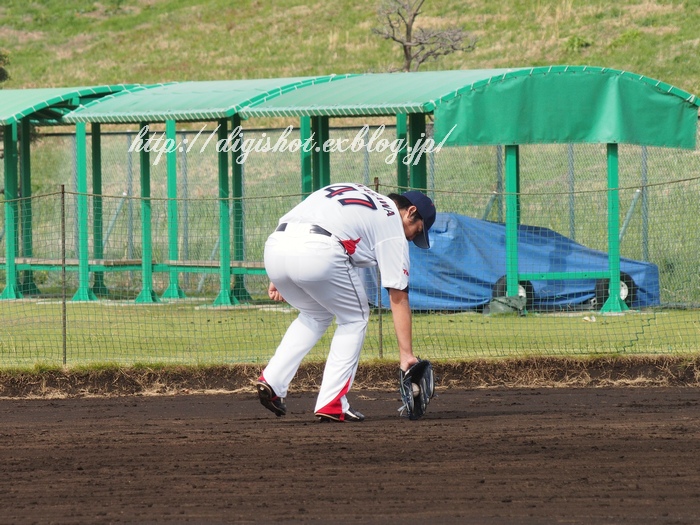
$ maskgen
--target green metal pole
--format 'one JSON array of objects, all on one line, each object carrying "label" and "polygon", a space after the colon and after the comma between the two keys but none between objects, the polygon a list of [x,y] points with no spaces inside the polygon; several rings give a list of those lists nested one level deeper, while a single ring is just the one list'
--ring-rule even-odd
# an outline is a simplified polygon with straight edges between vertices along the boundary
[{"label": "green metal pole", "polygon": [[641,216],[642,222],[641,226],[642,244],[642,261],[649,261],[649,200],[648,179],[648,151],[647,146],[641,146],[641,171],[642,197]]},{"label": "green metal pole", "polygon": [[396,137],[400,144],[403,144],[397,157],[397,185],[400,193],[406,190],[409,186],[408,167],[405,162],[406,157],[408,150],[407,115],[405,114],[398,114],[396,117]]},{"label": "green metal pole", "polygon": [[[408,167],[409,179],[409,184],[411,188],[417,189],[425,191],[427,188],[427,165],[426,160],[427,154],[422,153],[420,149],[427,139],[425,114],[408,114],[408,133],[410,150],[409,155],[410,163]],[[411,160],[411,153],[415,153],[414,157]]]},{"label": "green metal pole", "polygon": [[312,159],[312,192],[320,188],[320,161],[321,157],[320,152],[322,143],[322,139],[320,135],[319,125],[320,117],[311,117],[311,129],[313,140],[313,145],[311,153]]},{"label": "green metal pole", "polygon": [[[215,300],[213,305],[222,306],[226,306],[239,303],[236,299],[231,297],[230,287],[231,283],[231,270],[230,266],[231,256],[230,252],[231,248],[230,244],[231,238],[230,229],[229,206],[229,191],[228,158],[225,148],[220,148],[218,153],[219,209],[219,245],[220,267],[220,290],[219,294]],[[218,122],[218,141],[227,140],[227,119],[220,119]]]},{"label": "green metal pole", "polygon": [[311,127],[315,139],[315,143],[312,151],[313,165],[313,191],[317,190],[330,184],[330,153],[324,150],[324,144],[326,144],[329,138],[329,117],[311,117]]},{"label": "green metal pole", "polygon": [[0,299],[18,299],[23,297],[18,283],[15,259],[17,255],[17,235],[18,227],[17,222],[18,218],[17,191],[18,182],[17,177],[17,127],[14,123],[4,126],[4,133],[3,137],[4,147],[5,217],[5,229],[6,283],[5,288],[0,296]]},{"label": "green metal pole", "polygon": [[519,188],[520,184],[519,163],[519,145],[506,145],[505,150],[506,160],[505,164],[506,192],[506,272],[507,296],[515,298],[518,294],[518,227],[520,220],[519,205]]},{"label": "green metal pole", "polygon": [[[173,147],[169,147],[166,152],[167,190],[168,201],[167,206],[168,238],[168,256],[170,261],[177,261],[179,258],[178,239],[179,241],[177,187],[177,157],[178,151]],[[169,285],[163,294],[161,298],[175,299],[184,298],[185,295],[178,282],[178,273],[176,269],[170,269],[169,274]],[[166,144],[176,144],[176,122],[173,120],[166,120]]]},{"label": "green metal pole", "polygon": [[[301,191],[304,198],[313,192],[313,158],[312,151],[305,147],[300,148],[301,174]],[[302,145],[309,143],[312,137],[311,120],[309,116],[305,116],[300,118],[300,138]]]},{"label": "green metal pole", "polygon": [[[20,186],[22,191],[21,208],[21,221],[22,255],[26,257],[33,257],[33,231],[31,177],[31,149],[30,145],[31,135],[31,126],[28,118],[21,120],[20,161]],[[22,295],[38,295],[40,292],[34,281],[32,270],[23,271],[23,278],[21,288]]]},{"label": "green metal pole", "polygon": [[496,145],[496,190],[497,198],[496,202],[497,210],[497,222],[504,222],[504,218],[503,214],[504,210],[504,160],[503,145]]},{"label": "green metal pole", "polygon": [[[93,250],[94,258],[98,260],[104,259],[103,223],[102,177],[101,144],[101,127],[99,123],[91,123],[92,175],[93,213]],[[107,296],[108,291],[104,282],[104,272],[94,272],[92,292],[96,295]]]},{"label": "green metal pole", "polygon": [[[232,198],[233,244],[233,260],[242,262],[245,258],[245,230],[243,200],[243,186],[244,168],[243,164],[237,161],[237,153],[232,151]],[[245,287],[245,275],[236,275],[233,289],[231,293],[234,300],[240,303],[248,303],[252,301],[252,298]],[[235,130],[241,126],[241,121],[240,116],[236,114],[231,119],[232,130]]]},{"label": "green metal pole", "polygon": [[90,288],[89,275],[88,212],[87,180],[86,127],[85,122],[76,123],[76,160],[77,182],[77,215],[76,219],[78,230],[78,275],[79,279],[78,288],[72,299],[74,301],[87,301],[96,300],[96,296]]},{"label": "green metal pole", "polygon": [[[244,261],[244,227],[243,204],[242,200],[243,196],[243,165],[235,159],[237,156],[234,151],[232,158],[232,195],[233,199],[232,204],[233,232],[234,233],[233,246],[234,251],[233,255],[233,259],[237,261]],[[241,127],[241,118],[237,115],[232,116],[232,128],[235,129]]]},{"label": "green metal pole", "polygon": [[[153,271],[152,260],[153,256],[152,237],[152,227],[150,171],[150,158],[149,151],[144,148],[139,152],[140,160],[141,209],[142,231],[142,289],[135,301],[137,303],[155,303],[159,301],[153,289]],[[147,123],[141,123],[141,128],[147,126]]]},{"label": "green metal pole", "polygon": [[330,155],[330,151],[324,151],[324,146],[328,141],[330,137],[330,126],[328,117],[322,117],[320,123],[320,143],[321,151],[319,181],[318,189],[331,184],[331,176]]},{"label": "green metal pole", "polygon": [[618,145],[614,143],[607,144],[608,192],[608,260],[610,275],[609,296],[601,309],[601,313],[612,312],[622,312],[629,309],[626,304],[620,297],[620,253],[619,230],[619,170]]}]

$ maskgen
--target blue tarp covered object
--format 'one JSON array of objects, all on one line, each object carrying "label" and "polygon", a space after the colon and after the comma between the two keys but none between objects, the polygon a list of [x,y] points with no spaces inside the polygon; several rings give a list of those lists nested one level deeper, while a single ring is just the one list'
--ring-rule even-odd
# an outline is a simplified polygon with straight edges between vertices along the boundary
[{"label": "blue tarp covered object", "polygon": [[[506,274],[505,225],[450,213],[438,213],[434,224],[430,231],[431,248],[423,251],[410,243],[411,266],[409,291],[412,310],[441,310],[456,311],[482,308],[492,300],[495,283]],[[606,271],[608,267],[608,254],[587,248],[560,234],[543,227],[520,225],[518,233],[519,273]],[[559,310],[590,303],[596,296],[596,279],[574,280],[559,280],[532,281],[530,307],[537,310]],[[658,268],[654,264],[621,258],[621,272],[633,279],[628,304],[632,309],[658,305],[660,301]],[[377,306],[378,298],[375,272],[363,270],[370,303]],[[383,289],[381,305],[388,308],[388,293]],[[598,309],[601,301],[598,296]]]}]

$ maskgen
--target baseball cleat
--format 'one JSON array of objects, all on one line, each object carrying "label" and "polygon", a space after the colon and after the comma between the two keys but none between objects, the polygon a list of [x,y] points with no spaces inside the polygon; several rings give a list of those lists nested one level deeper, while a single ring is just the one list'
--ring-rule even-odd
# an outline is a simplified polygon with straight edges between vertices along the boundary
[{"label": "baseball cleat", "polygon": [[315,415],[319,420],[321,422],[361,422],[365,420],[365,416],[359,412],[351,408],[347,408],[349,409],[343,414],[328,414],[317,412],[316,411]]},{"label": "baseball cleat", "polygon": [[286,405],[283,398],[280,398],[266,381],[262,380],[258,380],[256,383],[256,387],[261,404],[266,408],[274,413],[278,417],[286,415]]}]

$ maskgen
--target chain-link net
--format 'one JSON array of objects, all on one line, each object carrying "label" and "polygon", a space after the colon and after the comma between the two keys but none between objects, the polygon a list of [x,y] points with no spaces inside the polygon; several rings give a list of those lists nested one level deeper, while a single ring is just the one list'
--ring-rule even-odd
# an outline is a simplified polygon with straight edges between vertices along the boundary
[{"label": "chain-link net", "polygon": [[[150,153],[150,197],[143,198],[139,152],[129,151],[137,133],[104,133],[101,139],[101,176],[96,183],[89,175],[87,195],[78,191],[74,135],[43,135],[31,148],[32,193],[19,188],[19,199],[3,202],[0,211],[1,301],[0,366],[28,366],[36,364],[153,363],[205,364],[268,361],[295,314],[291,308],[267,300],[267,279],[260,268],[264,243],[280,216],[302,199],[299,151],[252,151],[241,166],[242,196],[234,198],[230,188],[231,156],[229,162],[228,198],[220,199],[219,158],[214,143],[202,146],[214,127],[200,135],[196,147],[177,152],[177,179],[169,182],[165,154],[156,163],[156,154]],[[425,289],[429,306],[414,309],[415,353],[431,359],[543,355],[650,354],[694,352],[700,347],[700,284],[696,252],[700,238],[696,200],[700,183],[700,152],[619,145],[619,242],[621,258],[657,269],[649,282],[621,281],[621,299],[632,307],[624,313],[600,313],[610,286],[598,277],[571,281],[562,278],[526,284],[524,293],[548,295],[548,300],[529,302],[526,315],[494,312],[498,276],[505,276],[505,260],[482,269],[488,253],[499,248],[484,235],[479,243],[456,236],[443,256],[454,263],[447,280]],[[550,249],[574,241],[577,249],[608,253],[608,168],[605,144],[520,146],[520,223],[536,227],[547,264],[521,251],[520,273],[555,271],[560,258],[576,256]],[[428,189],[439,211],[478,220],[477,227],[505,222],[505,156],[503,147],[445,148],[427,155]],[[331,129],[331,140],[345,139],[358,147],[331,154],[331,182],[362,182],[386,193],[400,190],[391,150],[368,147],[370,135],[380,133],[389,143],[396,137],[393,127]],[[383,302],[374,306],[362,358],[397,357],[390,311]],[[245,140],[299,140],[298,130],[244,130]],[[484,289],[473,297],[465,292],[459,305],[439,306],[455,281]],[[220,225],[228,225],[231,276],[220,270]],[[14,270],[7,257],[7,211],[17,218]],[[309,355],[322,359],[328,350],[332,329]],[[150,215],[150,238],[144,245],[143,217]],[[178,140],[195,141],[196,132],[178,133]],[[572,283],[583,289],[568,297],[563,291]],[[87,234],[87,255],[81,253],[81,235]],[[88,225],[78,221],[83,204]],[[87,172],[94,172],[89,154]]]}]

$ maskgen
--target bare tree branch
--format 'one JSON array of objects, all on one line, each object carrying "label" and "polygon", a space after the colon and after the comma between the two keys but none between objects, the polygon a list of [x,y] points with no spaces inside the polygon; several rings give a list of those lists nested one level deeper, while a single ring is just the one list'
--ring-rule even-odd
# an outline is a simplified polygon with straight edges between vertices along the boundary
[{"label": "bare tree branch", "polygon": [[[10,64],[10,60],[8,55],[0,50],[0,83],[7,81],[10,77],[9,73],[6,67]],[[3,129],[0,126],[0,159],[4,159]],[[1,191],[4,193],[4,187]]]},{"label": "bare tree branch", "polygon": [[5,81],[10,78],[9,73],[6,67],[10,64],[9,56],[0,50],[0,83]]},{"label": "bare tree branch", "polygon": [[425,0],[383,0],[377,11],[378,18],[382,25],[371,31],[384,39],[393,41],[402,46],[403,58],[403,71],[415,71],[425,62],[460,51],[469,52],[475,50],[476,40],[469,32],[457,27],[453,27],[443,30],[415,28],[416,19],[421,13]]}]

